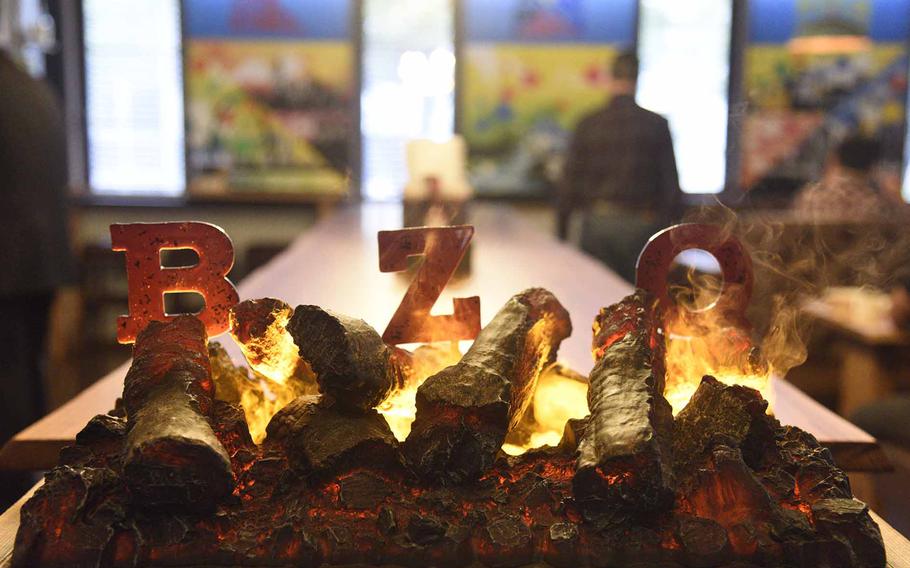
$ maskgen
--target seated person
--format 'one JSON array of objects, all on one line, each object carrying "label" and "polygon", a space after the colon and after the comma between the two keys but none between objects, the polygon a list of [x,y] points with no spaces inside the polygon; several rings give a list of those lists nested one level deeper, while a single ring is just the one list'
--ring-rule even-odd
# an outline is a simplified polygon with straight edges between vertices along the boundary
[{"label": "seated person", "polygon": [[875,140],[860,136],[850,136],[839,145],[829,159],[822,178],[819,182],[806,185],[797,194],[793,203],[794,211],[812,221],[843,222],[854,222],[875,220],[886,216],[894,210],[891,202],[882,192],[873,178],[873,171],[880,159],[881,153],[880,144]]}]

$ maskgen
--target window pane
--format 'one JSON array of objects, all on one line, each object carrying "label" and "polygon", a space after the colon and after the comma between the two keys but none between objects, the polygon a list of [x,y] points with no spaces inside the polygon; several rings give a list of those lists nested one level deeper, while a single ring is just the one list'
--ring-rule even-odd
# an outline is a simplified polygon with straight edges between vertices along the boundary
[{"label": "window pane", "polygon": [[370,200],[385,200],[401,198],[407,180],[406,145],[410,139],[428,139],[443,142],[452,136],[454,116],[454,79],[453,4],[451,0],[366,0],[364,4],[363,79],[361,98],[363,149],[363,196]]},{"label": "window pane", "polygon": [[174,196],[183,193],[185,183],[184,170],[183,101],[179,2],[175,0],[84,0],[84,17],[86,106],[90,187],[94,193]]},{"label": "window pane", "polygon": [[724,190],[726,163],[729,63],[732,16],[732,1],[726,0],[642,0],[640,6],[639,46],[640,68],[637,102],[644,107],[665,116],[670,123],[682,191],[689,193],[717,193]]}]

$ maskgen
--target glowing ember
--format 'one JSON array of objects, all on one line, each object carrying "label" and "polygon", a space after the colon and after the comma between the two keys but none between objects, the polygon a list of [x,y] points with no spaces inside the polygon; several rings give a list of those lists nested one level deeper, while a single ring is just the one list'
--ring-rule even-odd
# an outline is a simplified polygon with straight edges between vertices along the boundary
[{"label": "glowing ember", "polygon": [[555,446],[560,443],[568,419],[579,419],[588,415],[587,392],[588,388],[585,377],[573,373],[562,366],[557,364],[546,370],[539,379],[530,410],[533,417],[533,423],[528,440],[523,444],[503,444],[503,451],[511,455],[520,455],[531,449],[547,446]]},{"label": "glowing ember", "polygon": [[385,419],[396,438],[400,441],[405,440],[410,432],[412,424],[416,417],[416,395],[418,387],[430,376],[445,368],[458,362],[462,355],[457,342],[443,342],[424,345],[418,348],[413,352],[411,364],[413,372],[410,376],[411,381],[394,390],[376,409]]},{"label": "glowing ember", "polygon": [[299,362],[298,349],[286,327],[293,312],[288,305],[277,305],[269,314],[269,321],[260,334],[240,333],[240,325],[235,311],[231,310],[231,334],[240,347],[251,368],[271,381],[284,385],[294,373]]},{"label": "glowing ember", "polygon": [[297,397],[306,394],[316,394],[317,388],[314,375],[308,364],[299,358],[298,349],[286,327],[294,310],[281,300],[264,299],[242,302],[230,311],[230,333],[239,346],[253,373],[255,380],[244,383],[240,393],[240,402],[245,414],[253,440],[258,444],[265,438],[266,428],[273,415]]}]

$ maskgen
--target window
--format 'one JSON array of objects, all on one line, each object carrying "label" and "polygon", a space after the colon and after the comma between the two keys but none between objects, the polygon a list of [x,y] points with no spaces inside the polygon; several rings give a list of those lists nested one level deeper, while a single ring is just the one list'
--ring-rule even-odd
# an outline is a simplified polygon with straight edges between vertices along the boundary
[{"label": "window", "polygon": [[180,16],[179,2],[175,0],[85,0],[83,6],[85,51],[86,116],[88,144],[89,184],[92,192],[102,194],[177,196],[183,193],[185,185],[184,162],[184,132]]},{"label": "window", "polygon": [[682,190],[687,193],[720,193],[725,186],[727,133],[729,65],[732,18],[732,3],[728,0],[642,0],[640,4],[639,45],[640,69],[637,102],[644,107],[663,115],[669,120]]},{"label": "window", "polygon": [[363,196],[369,200],[401,199],[407,180],[406,145],[409,140],[417,139],[448,140],[453,133],[455,64],[453,32],[453,6],[451,0],[365,0],[364,5],[363,46],[363,83],[361,97],[363,156]]}]

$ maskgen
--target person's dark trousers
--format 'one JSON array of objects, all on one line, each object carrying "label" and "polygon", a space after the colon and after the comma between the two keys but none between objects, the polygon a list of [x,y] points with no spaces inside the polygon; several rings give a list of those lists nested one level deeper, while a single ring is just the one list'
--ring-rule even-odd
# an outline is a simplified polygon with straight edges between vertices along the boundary
[{"label": "person's dark trousers", "polygon": [[655,221],[644,215],[626,211],[606,212],[598,211],[585,214],[582,227],[581,249],[600,260],[613,271],[631,283],[635,283],[635,269],[638,256],[652,235],[661,228]]},{"label": "person's dark trousers", "polygon": [[[4,443],[14,435],[43,416],[45,412],[45,398],[43,380],[43,370],[49,310],[54,296],[53,291],[33,294],[0,297],[0,444]],[[34,474],[27,472],[0,472],[0,510],[5,510],[31,487],[34,482]]]}]

